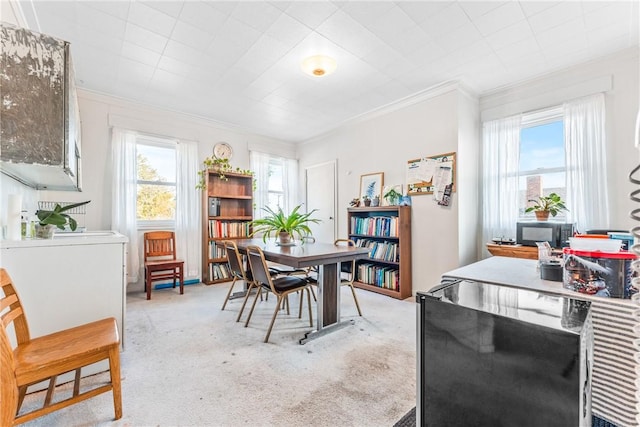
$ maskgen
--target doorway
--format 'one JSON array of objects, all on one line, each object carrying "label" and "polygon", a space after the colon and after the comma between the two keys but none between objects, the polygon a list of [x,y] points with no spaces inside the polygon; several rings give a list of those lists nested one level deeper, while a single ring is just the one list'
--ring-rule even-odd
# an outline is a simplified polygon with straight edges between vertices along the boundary
[{"label": "doorway", "polygon": [[318,224],[311,224],[310,227],[314,236],[318,242],[332,243],[335,241],[337,233],[336,211],[337,201],[337,161],[334,160],[305,168],[306,201],[307,211],[317,209],[313,217],[317,218],[322,221]]}]

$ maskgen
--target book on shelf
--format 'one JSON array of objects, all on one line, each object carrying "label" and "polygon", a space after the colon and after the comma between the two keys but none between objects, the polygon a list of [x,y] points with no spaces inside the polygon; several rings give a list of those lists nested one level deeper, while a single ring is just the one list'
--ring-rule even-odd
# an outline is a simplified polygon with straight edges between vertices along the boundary
[{"label": "book on shelf", "polygon": [[209,259],[226,258],[226,251],[224,247],[218,245],[217,246],[215,241],[212,241],[208,243],[209,249]]},{"label": "book on shelf", "polygon": [[209,220],[209,237],[214,238],[246,237],[248,237],[250,233],[250,226],[248,221],[231,221],[213,220]]},{"label": "book on shelf", "polygon": [[353,234],[374,236],[381,237],[398,237],[398,217],[383,216],[365,217],[351,216],[351,229]]},{"label": "book on shelf", "polygon": [[383,288],[399,291],[399,272],[397,268],[390,267],[367,263],[363,263],[358,265],[357,269],[358,273],[357,278],[359,282]]},{"label": "book on shelf", "polygon": [[225,279],[232,277],[228,265],[225,263],[210,263],[209,268],[209,276],[210,280],[214,280]]},{"label": "book on shelf", "polygon": [[399,262],[399,257],[398,244],[395,242],[379,241],[375,240],[358,238],[354,240],[357,247],[365,247],[371,249],[369,256],[370,259],[372,259],[390,262]]}]

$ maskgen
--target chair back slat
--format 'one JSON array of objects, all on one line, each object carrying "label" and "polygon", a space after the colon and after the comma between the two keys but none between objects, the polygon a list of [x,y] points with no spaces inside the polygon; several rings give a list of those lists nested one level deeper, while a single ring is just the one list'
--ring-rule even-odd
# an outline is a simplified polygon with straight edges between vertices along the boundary
[{"label": "chair back slat", "polygon": [[7,329],[12,323],[17,345],[30,341],[30,334],[25,314],[19,296],[14,287],[10,277],[4,268],[0,268],[0,282],[3,293],[2,298],[0,298],[0,317],[2,320],[2,333],[8,336]]},{"label": "chair back slat", "polygon": [[[342,262],[340,268],[340,272],[349,274],[352,281],[353,277],[353,273],[355,270],[355,260],[346,262]],[[356,246],[355,242],[351,239],[337,239],[334,243],[335,246],[345,246],[354,247]]]},{"label": "chair back slat", "polygon": [[17,411],[18,399],[18,388],[15,373],[15,364],[13,351],[5,330],[3,327],[0,336],[0,425],[5,426],[13,425],[14,418]]},{"label": "chair back slat", "polygon": [[223,243],[226,253],[229,268],[232,274],[236,277],[240,279],[246,279],[246,274],[245,270],[243,266],[242,259],[236,244],[234,241],[223,241]]},{"label": "chair back slat", "polygon": [[249,260],[249,264],[253,275],[253,279],[259,284],[268,286],[274,294],[277,294],[272,282],[267,263],[263,253],[260,247],[252,245],[249,245],[246,250],[247,256]]},{"label": "chair back slat", "polygon": [[155,231],[144,233],[144,261],[148,261],[150,259],[158,260],[159,259],[176,259],[175,242],[175,233],[171,231]]}]

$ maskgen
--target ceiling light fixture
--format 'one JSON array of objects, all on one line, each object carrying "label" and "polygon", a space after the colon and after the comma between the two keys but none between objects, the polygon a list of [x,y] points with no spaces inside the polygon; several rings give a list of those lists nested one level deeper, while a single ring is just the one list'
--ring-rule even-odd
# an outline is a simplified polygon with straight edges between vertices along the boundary
[{"label": "ceiling light fixture", "polygon": [[320,77],[328,75],[332,73],[336,69],[337,65],[335,59],[327,56],[321,55],[316,55],[304,59],[301,65],[302,69],[305,73],[315,77]]}]

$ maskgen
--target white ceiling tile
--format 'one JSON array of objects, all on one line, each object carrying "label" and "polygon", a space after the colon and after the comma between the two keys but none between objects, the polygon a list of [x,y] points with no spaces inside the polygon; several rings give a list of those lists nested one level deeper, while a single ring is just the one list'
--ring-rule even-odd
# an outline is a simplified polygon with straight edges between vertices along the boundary
[{"label": "white ceiling tile", "polygon": [[423,65],[428,64],[440,58],[444,57],[448,53],[440,46],[434,42],[429,41],[424,43],[419,49],[406,56],[407,59],[411,61],[415,64],[419,66]]},{"label": "white ceiling tile", "polygon": [[634,20],[637,27],[638,15],[632,13],[633,10],[632,3],[624,2],[612,2],[606,6],[585,14],[584,19],[585,25],[587,29],[595,29],[602,26],[610,25],[631,26]]},{"label": "white ceiling tile", "polygon": [[477,27],[481,34],[485,36],[496,32],[524,20],[525,17],[520,7],[519,3],[510,2],[494,9],[479,17],[473,20],[474,25]]},{"label": "white ceiling tile", "polygon": [[193,66],[186,63],[185,61],[173,58],[165,55],[160,58],[157,64],[157,68],[166,71],[176,74],[185,75],[189,73],[193,68]]},{"label": "white ceiling tile", "polygon": [[432,2],[428,1],[400,1],[395,4],[401,9],[416,23],[420,23],[438,13],[448,6],[450,2],[440,1],[436,1]]},{"label": "white ceiling tile", "polygon": [[295,45],[305,38],[312,30],[308,27],[286,14],[281,14],[275,22],[267,29],[265,33],[286,44]]},{"label": "white ceiling tile", "polygon": [[383,36],[381,35],[382,40],[396,50],[404,55],[408,55],[418,50],[426,44],[431,42],[430,37],[417,25],[412,23],[404,27],[399,27],[400,29],[394,33],[388,33]]},{"label": "white ceiling tile", "polygon": [[540,49],[535,38],[529,38],[507,46],[504,48],[497,50],[496,53],[500,59],[504,63],[508,64],[513,63],[518,63],[521,59],[538,53]]},{"label": "white ceiling tile", "polygon": [[78,3],[76,7],[76,17],[81,25],[86,25],[90,27],[91,31],[99,32],[109,37],[113,37],[123,39],[126,26],[126,21],[87,6],[85,3]]},{"label": "white ceiling tile", "polygon": [[138,2],[133,2],[130,8],[129,21],[139,26],[166,37],[170,36],[176,21],[176,19],[164,13]]},{"label": "white ceiling tile", "polygon": [[564,56],[569,52],[571,53],[581,51],[587,51],[589,46],[587,39],[584,37],[581,36],[577,37],[571,37],[565,38],[555,44],[549,44],[544,47],[543,54],[546,59],[550,61],[560,56]]},{"label": "white ceiling tile", "polygon": [[202,61],[203,52],[192,48],[189,46],[174,40],[169,40],[163,53],[163,56],[167,56],[175,59],[183,61],[188,64],[196,64]]},{"label": "white ceiling tile", "polygon": [[177,21],[175,26],[171,35],[171,39],[187,45],[198,50],[204,51],[211,43],[214,37],[211,34],[199,29],[196,27],[181,21]]},{"label": "white ceiling tile", "polygon": [[469,23],[443,36],[436,39],[435,42],[447,52],[452,52],[454,51],[470,45],[482,39],[482,37],[473,24]]},{"label": "white ceiling tile", "polygon": [[[130,6],[130,1],[99,1],[93,0],[85,2],[86,6],[99,10],[115,17],[123,20],[127,20]],[[55,3],[53,2],[45,1],[42,3]],[[60,8],[59,4],[55,7]]]},{"label": "white ceiling tile", "polygon": [[152,89],[156,91],[169,92],[175,92],[180,91],[185,82],[185,78],[183,76],[174,74],[164,70],[156,69],[153,76],[150,80],[149,85],[149,89]]},{"label": "white ceiling tile", "polygon": [[183,7],[184,1],[177,1],[163,0],[161,1],[142,1],[143,4],[157,10],[162,12],[165,14],[175,18],[179,17]]},{"label": "white ceiling tile", "polygon": [[402,9],[393,4],[393,6],[387,9],[384,14],[368,16],[366,20],[360,20],[363,26],[374,32],[383,39],[395,36],[400,29],[405,29],[416,24]]},{"label": "white ceiling tile", "polygon": [[215,35],[219,33],[221,27],[228,18],[228,15],[204,2],[186,1],[182,9],[179,19],[213,35]]},{"label": "white ceiling tile", "polygon": [[263,36],[259,38],[253,46],[249,49],[248,53],[252,54],[257,53],[262,56],[266,56],[272,58],[274,61],[280,58],[289,50],[288,46],[276,39],[268,35],[264,34]]},{"label": "white ceiling tile", "polygon": [[460,6],[465,12],[470,19],[475,20],[480,17],[507,3],[508,2],[492,1],[460,1],[459,4]]},{"label": "white ceiling tile", "polygon": [[122,42],[122,50],[121,52],[123,57],[151,66],[155,67],[158,63],[160,59],[161,55],[158,53],[126,41]]},{"label": "white ceiling tile", "polygon": [[342,11],[337,11],[317,28],[317,32],[328,39],[335,42],[341,47],[357,56],[362,57],[375,48],[375,44],[377,43],[377,39],[368,29],[361,25],[350,16]]},{"label": "white ceiling tile", "polygon": [[434,15],[429,17],[421,23],[419,24],[427,34],[434,38],[440,38],[448,34],[461,27],[470,25],[471,21],[462,8],[457,3],[453,3]]},{"label": "white ceiling tile", "polygon": [[536,14],[553,7],[561,3],[560,1],[520,1],[520,6],[522,7],[523,11],[527,17],[529,17]]},{"label": "white ceiling tile", "polygon": [[247,49],[257,42],[262,35],[260,31],[254,29],[246,24],[229,17],[220,28],[220,30],[216,38],[216,40],[220,42],[225,41],[242,49]]},{"label": "white ceiling tile", "polygon": [[136,81],[146,86],[149,80],[153,77],[155,70],[155,66],[151,66],[137,61],[126,58],[122,58],[119,62],[118,73],[118,81]]},{"label": "white ceiling tile", "polygon": [[257,2],[241,2],[236,3],[238,4],[231,14],[232,17],[246,24],[259,31],[266,31],[277,19],[283,12],[269,3]]},{"label": "white ceiling tile", "polygon": [[379,22],[379,19],[387,14],[389,10],[394,7],[394,3],[383,1],[357,1],[353,2],[346,2],[342,8],[342,12],[347,14],[357,21],[362,23],[365,26],[372,22]]},{"label": "white ceiling tile", "polygon": [[205,3],[225,14],[228,16],[231,16],[237,6],[237,2],[233,1],[218,1],[204,0],[200,3]]},{"label": "white ceiling tile", "polygon": [[334,13],[338,8],[333,4],[326,2],[312,1],[314,2],[290,2],[288,7],[285,10],[286,14],[292,17],[312,29],[314,29],[318,26]]},{"label": "white ceiling tile", "polygon": [[530,24],[534,32],[534,33],[541,32],[560,25],[575,18],[577,16],[581,15],[582,11],[580,3],[576,2],[562,2],[560,3],[533,15],[528,18]]},{"label": "white ceiling tile", "polygon": [[159,53],[163,52],[168,42],[168,37],[163,36],[141,27],[130,22],[128,22],[126,27],[125,36],[125,40],[132,43],[154,51]]},{"label": "white ceiling tile", "polygon": [[582,1],[582,4],[583,10],[585,14],[591,12],[592,12],[603,7],[611,5],[613,3],[609,0],[604,0],[606,1]]},{"label": "white ceiling tile", "polygon": [[561,26],[554,27],[546,31],[540,32],[536,34],[536,38],[541,48],[545,49],[564,44],[566,40],[571,39],[582,40],[586,45],[587,39],[583,17],[579,17],[567,22]]},{"label": "white ceiling tile", "polygon": [[102,34],[86,30],[83,34],[82,40],[77,42],[72,45],[76,48],[80,45],[88,46],[97,52],[103,52],[116,55],[120,54],[123,42],[123,40],[115,38],[105,38]]},{"label": "white ceiling tile", "polygon": [[599,46],[598,51],[603,45],[605,46],[614,40],[623,39],[625,43],[624,47],[629,47],[633,45],[635,39],[628,36],[626,29],[622,26],[616,25],[610,25],[602,27],[589,31],[587,39],[590,47]]},{"label": "white ceiling tile", "polygon": [[527,21],[525,19],[514,24],[495,33],[489,35],[485,37],[490,46],[495,50],[497,50],[516,42],[523,40],[527,38],[533,37],[533,33]]}]

